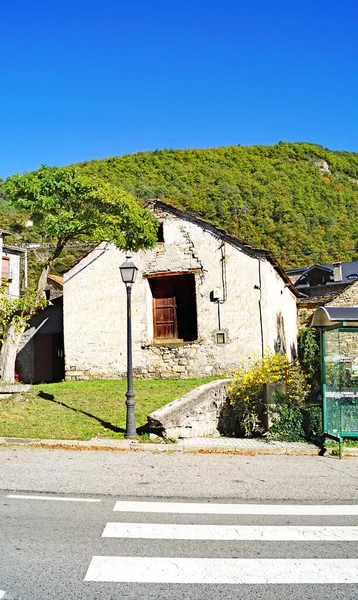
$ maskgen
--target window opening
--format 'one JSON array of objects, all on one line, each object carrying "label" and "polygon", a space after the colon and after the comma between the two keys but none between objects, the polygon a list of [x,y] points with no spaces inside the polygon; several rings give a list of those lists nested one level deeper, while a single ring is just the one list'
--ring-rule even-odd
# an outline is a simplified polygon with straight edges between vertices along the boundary
[{"label": "window opening", "polygon": [[197,338],[197,318],[195,288],[195,277],[192,273],[173,276],[151,277],[149,281],[153,298],[153,314],[154,338],[158,340],[170,340],[193,341]]},{"label": "window opening", "polygon": [[[3,256],[2,257],[2,280],[9,280],[10,278],[10,261],[9,257]],[[8,293],[9,289],[7,284],[5,288],[4,286],[5,293]],[[4,281],[1,282],[4,283]]]},{"label": "window opening", "polygon": [[162,223],[161,222],[157,231],[157,242],[160,243],[164,243],[164,224]]}]

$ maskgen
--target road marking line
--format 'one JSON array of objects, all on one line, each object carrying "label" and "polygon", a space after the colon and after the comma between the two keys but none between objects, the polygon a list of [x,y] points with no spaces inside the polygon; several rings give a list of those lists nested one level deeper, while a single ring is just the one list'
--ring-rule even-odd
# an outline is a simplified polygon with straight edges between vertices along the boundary
[{"label": "road marking line", "polygon": [[358,583],[358,559],[246,559],[166,558],[94,556],[91,562],[84,580],[88,581],[144,583],[164,583],[227,584],[321,584]]},{"label": "road marking line", "polygon": [[0,590],[0,600],[3,600],[1,599],[5,598],[6,592],[2,590]]},{"label": "road marking line", "polygon": [[99,499],[75,498],[58,497],[52,496],[24,495],[8,494],[7,497],[10,498],[17,499],[40,500],[62,501],[71,502],[87,502],[94,503],[102,501]]},{"label": "road marking line", "polygon": [[243,526],[207,525],[130,523],[108,522],[101,537],[114,538],[170,539],[187,540],[249,540],[272,541],[358,541],[358,526],[345,526],[339,527],[333,526]]},{"label": "road marking line", "polygon": [[326,515],[330,516],[335,515],[358,515],[358,505],[309,505],[241,504],[223,504],[195,503],[155,502],[117,501],[113,510],[121,512],[171,513],[192,514],[208,514],[261,515],[311,515],[322,516]]}]

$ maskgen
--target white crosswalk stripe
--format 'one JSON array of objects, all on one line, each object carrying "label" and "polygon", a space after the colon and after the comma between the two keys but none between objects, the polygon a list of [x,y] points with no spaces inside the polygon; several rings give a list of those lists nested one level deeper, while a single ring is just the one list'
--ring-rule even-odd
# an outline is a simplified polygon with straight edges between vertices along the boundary
[{"label": "white crosswalk stripe", "polygon": [[117,501],[113,510],[121,512],[167,513],[188,514],[211,514],[240,515],[273,515],[330,516],[339,516],[358,515],[358,505],[295,505],[285,504],[281,505],[249,504],[230,504],[224,503],[220,504],[208,503],[144,502]]},{"label": "white crosswalk stripe", "polygon": [[84,581],[130,582],[149,583],[177,583],[266,584],[330,583],[358,583],[358,560],[353,559],[349,560],[323,559],[313,560],[305,559],[301,560],[289,559],[210,559],[126,557],[93,557],[92,561]]},{"label": "white crosswalk stripe", "polygon": [[127,523],[111,522],[106,525],[102,537],[117,538],[195,540],[239,540],[286,541],[358,541],[358,527],[353,526],[341,527],[295,526],[235,526],[213,525],[182,525],[142,523]]},{"label": "white crosswalk stripe", "polygon": [[[174,523],[134,522],[133,513],[147,513],[150,522],[150,516],[157,512],[157,519],[164,519],[160,515],[171,515],[171,519],[175,521],[175,513],[193,519],[193,514],[208,519],[207,515],[225,515],[225,521],[231,516],[256,516],[262,520],[273,514],[275,518],[291,516],[296,519],[307,517],[325,518],[334,516],[341,519],[358,515],[358,505],[288,505],[191,503],[165,502],[118,502],[113,509],[115,513],[128,513],[133,522],[116,521],[106,523],[102,537],[115,540],[119,538],[130,541],[137,540],[178,540],[207,541],[214,545],[218,542],[235,542],[244,544],[250,541],[259,541],[263,543],[299,542],[358,542],[358,526],[336,524],[332,526],[324,525],[283,525],[240,524],[230,525]],[[141,549],[138,544],[138,555],[130,556],[93,556],[84,581],[100,582],[186,584],[358,584],[358,559],[353,557],[341,558],[251,558],[229,558],[141,556]]]}]

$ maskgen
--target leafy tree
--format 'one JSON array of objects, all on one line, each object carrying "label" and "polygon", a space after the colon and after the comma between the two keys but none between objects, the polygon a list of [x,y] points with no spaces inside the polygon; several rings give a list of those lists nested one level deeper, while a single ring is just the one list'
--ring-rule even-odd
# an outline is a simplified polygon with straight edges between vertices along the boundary
[{"label": "leafy tree", "polygon": [[108,241],[123,249],[137,250],[155,245],[158,223],[152,214],[140,206],[130,194],[124,190],[85,174],[77,168],[51,168],[43,166],[38,171],[10,177],[3,186],[3,190],[10,205],[31,216],[42,239],[53,245],[47,255],[38,278],[36,289],[27,291],[19,300],[10,300],[3,296],[0,303],[0,325],[2,329],[2,342],[0,356],[0,375],[3,382],[13,382],[16,352],[27,321],[35,312],[43,307],[48,274],[55,260],[60,256],[67,244],[76,241]]}]

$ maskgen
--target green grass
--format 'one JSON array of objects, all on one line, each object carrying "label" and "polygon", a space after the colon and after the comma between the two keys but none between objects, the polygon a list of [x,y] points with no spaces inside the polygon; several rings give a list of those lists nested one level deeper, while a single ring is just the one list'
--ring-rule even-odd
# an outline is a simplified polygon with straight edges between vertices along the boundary
[{"label": "green grass", "polygon": [[[126,414],[125,400],[126,380],[102,380],[85,382],[64,382],[53,384],[34,385],[29,393],[2,400],[0,404],[0,437],[20,437],[31,438],[87,440],[97,436],[102,436],[120,439],[124,437]],[[148,414],[202,384],[211,381],[216,378],[202,378],[183,380],[138,380],[134,382],[136,406],[136,420],[137,428],[144,425]]]}]

